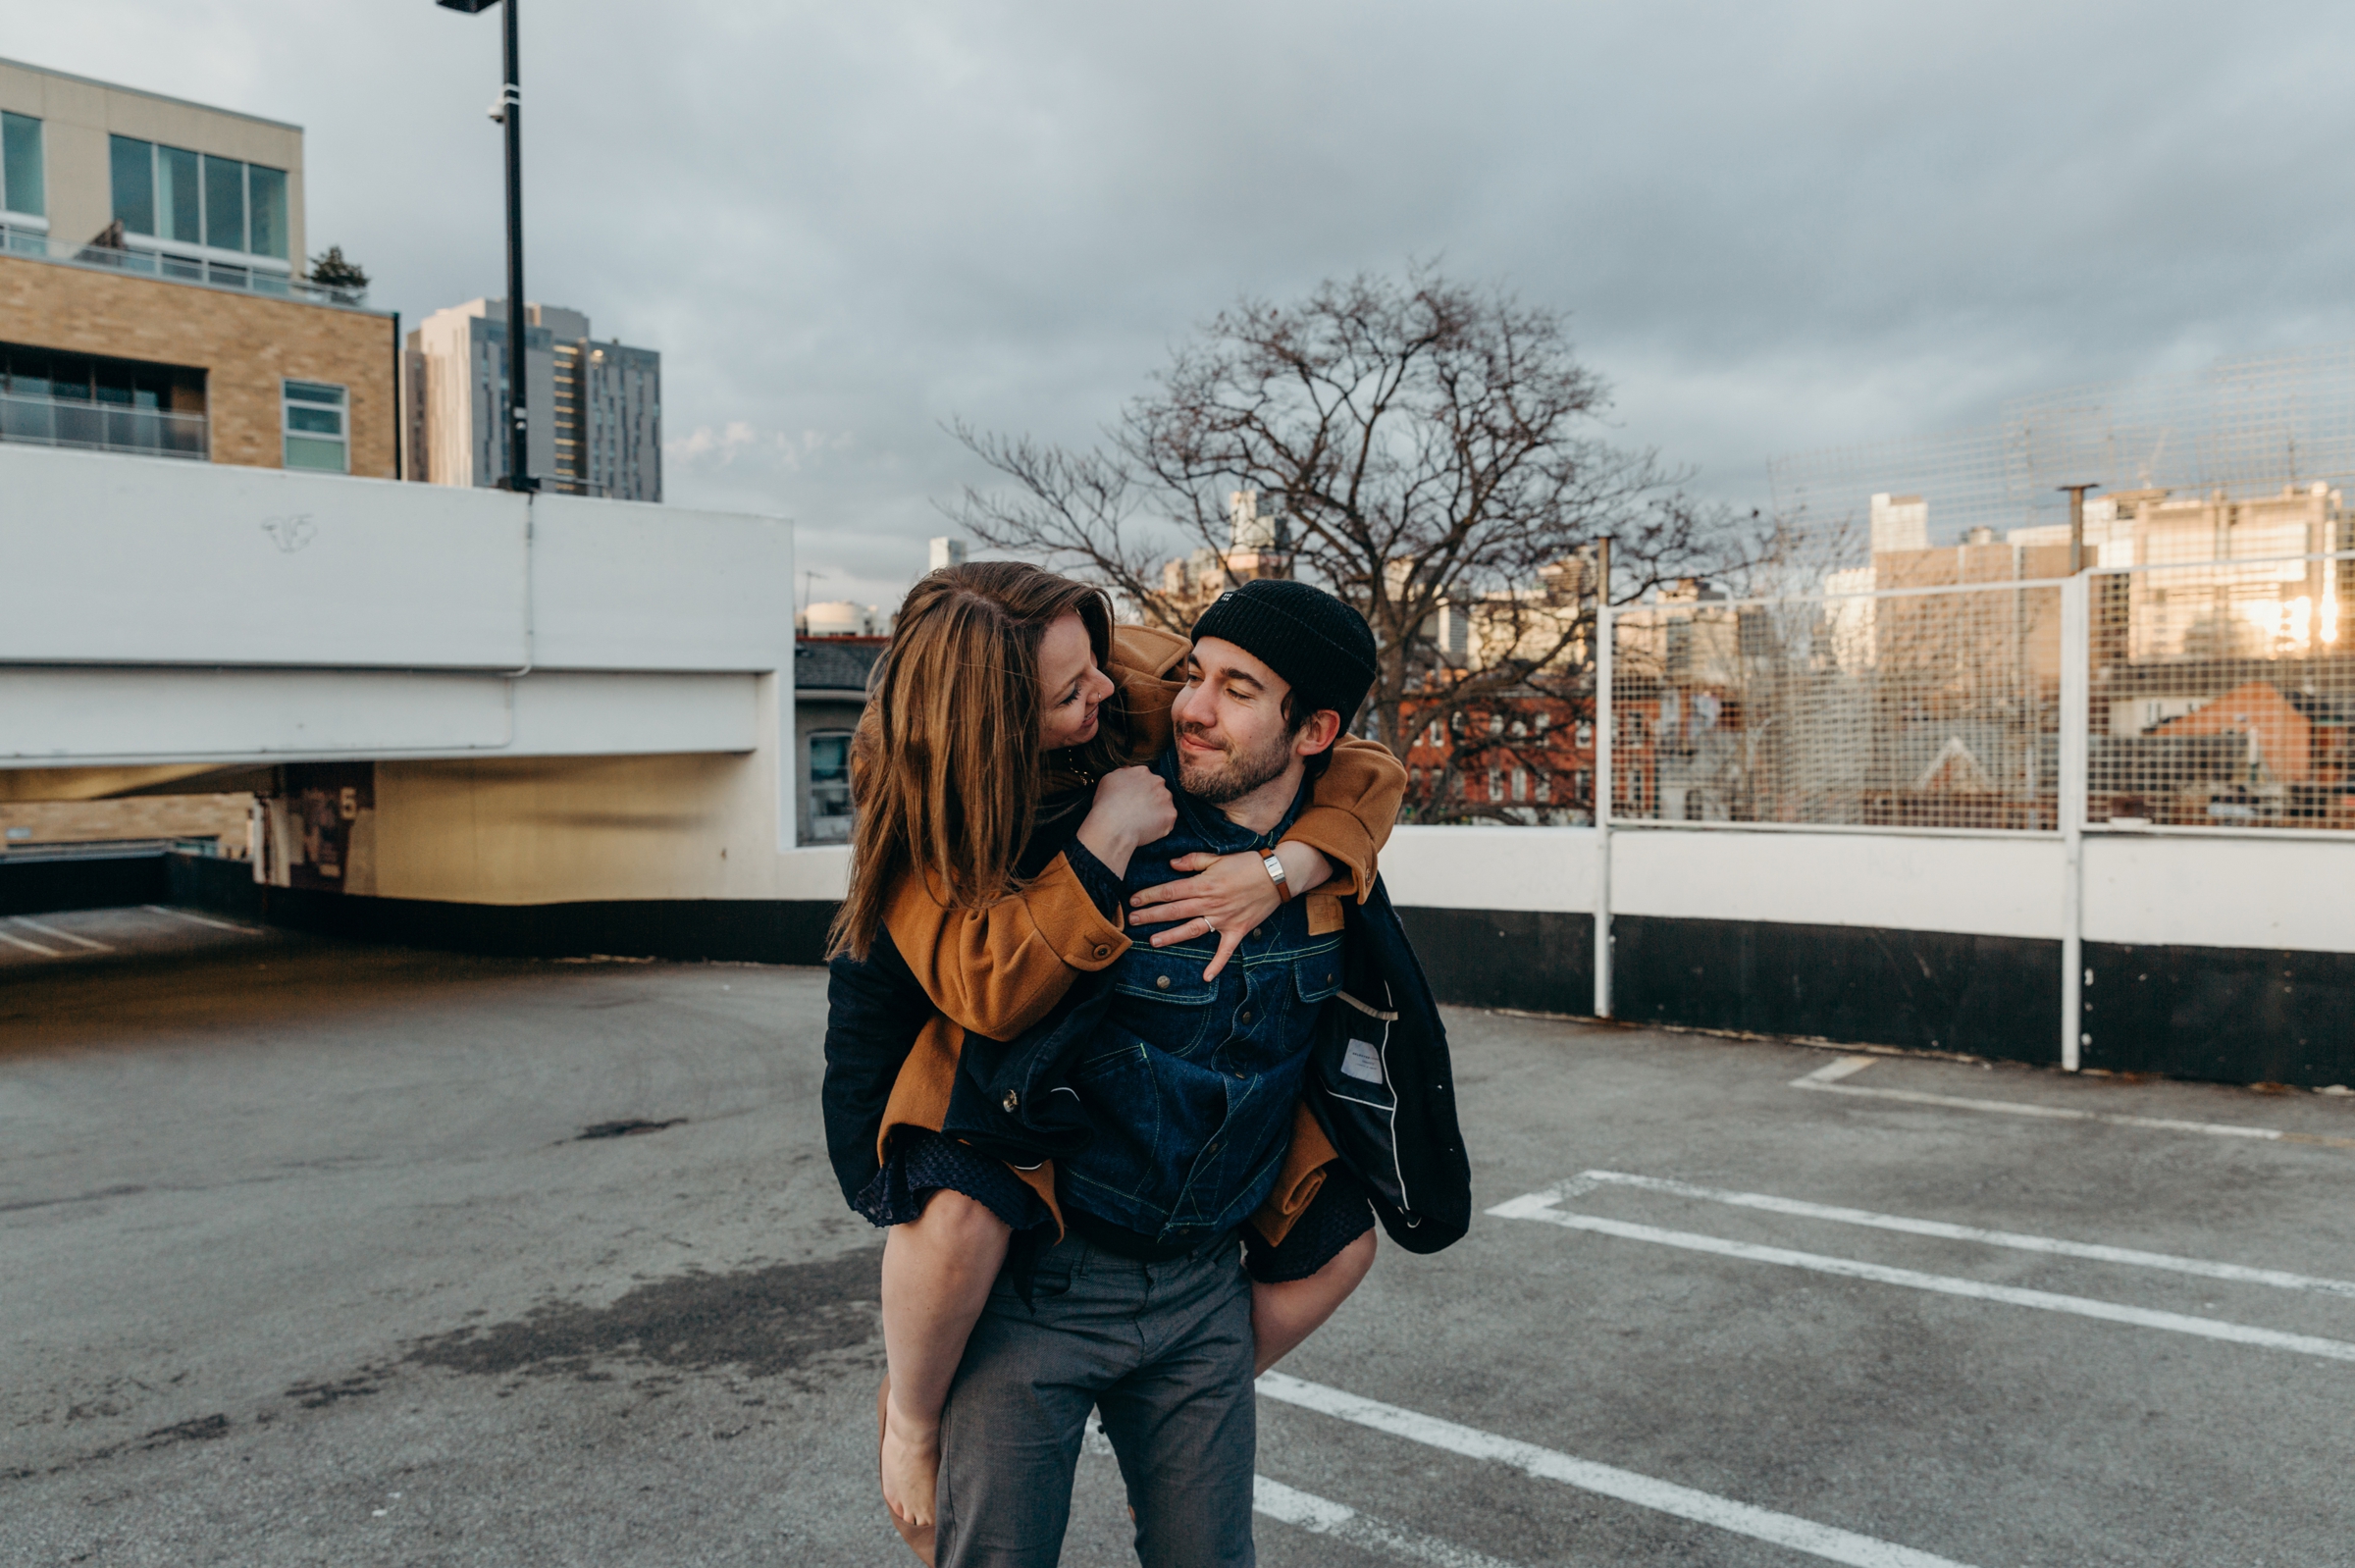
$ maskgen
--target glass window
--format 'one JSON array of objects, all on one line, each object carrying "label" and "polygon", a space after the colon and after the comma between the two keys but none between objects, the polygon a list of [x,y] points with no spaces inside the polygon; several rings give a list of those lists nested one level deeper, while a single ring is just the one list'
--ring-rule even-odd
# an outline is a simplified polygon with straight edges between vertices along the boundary
[{"label": "glass window", "polygon": [[157,150],[157,186],[156,235],[190,244],[202,243],[198,154],[184,149],[161,145]]},{"label": "glass window", "polygon": [[205,244],[217,248],[237,251],[246,250],[244,166],[242,162],[208,155],[202,157],[205,211]]},{"label": "glass window", "polygon": [[250,248],[253,253],[283,260],[288,259],[289,231],[287,177],[285,171],[249,164],[248,173],[250,203]]},{"label": "glass window", "polygon": [[48,353],[43,350],[10,346],[0,349],[0,391],[22,396],[44,397],[51,395]]},{"label": "glass window", "polygon": [[52,357],[50,373],[53,396],[83,401],[91,400],[94,377],[91,361],[78,356],[60,354]]},{"label": "glass window", "polygon": [[92,367],[95,400],[102,403],[131,407],[134,402],[133,374],[131,366],[125,362],[108,360],[98,362]]},{"label": "glass window", "polygon": [[147,141],[118,135],[110,137],[110,160],[114,217],[130,234],[154,235],[154,147]]},{"label": "glass window", "polygon": [[283,382],[283,403],[285,415],[284,459],[285,467],[340,473],[348,472],[348,438],[346,424],[347,392],[343,387],[295,381]]},{"label": "glass window", "polygon": [[8,211],[33,216],[45,215],[44,168],[42,154],[42,121],[11,113],[0,113],[0,205]]},{"label": "glass window", "polygon": [[849,759],[852,737],[851,732],[820,732],[808,737],[810,788],[809,797],[810,840],[813,843],[844,843],[849,842],[853,815],[851,800]]}]

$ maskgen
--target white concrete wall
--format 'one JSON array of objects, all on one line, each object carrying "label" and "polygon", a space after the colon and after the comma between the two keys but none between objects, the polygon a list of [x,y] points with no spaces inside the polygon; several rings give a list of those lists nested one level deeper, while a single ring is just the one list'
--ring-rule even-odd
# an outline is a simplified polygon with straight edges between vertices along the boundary
[{"label": "white concrete wall", "polygon": [[2168,944],[2355,953],[2355,841],[2269,840],[2253,832],[2248,838],[2179,837],[2131,833],[2088,835],[2085,845],[2083,935],[2089,940],[2114,943]]},{"label": "white concrete wall", "polygon": [[7,574],[11,611],[0,619],[0,661],[41,663],[514,669],[526,662],[526,501],[498,492],[449,492],[350,477],[0,444],[0,570]]},{"label": "white concrete wall", "polygon": [[2064,850],[2059,840],[1645,829],[1614,832],[1613,904],[1617,914],[1899,928],[2055,938],[2062,934]]},{"label": "white concrete wall", "polygon": [[792,700],[792,529],[784,520],[554,496],[528,499],[511,494],[0,445],[0,564],[10,607],[0,618],[0,767],[70,777],[95,769],[373,760],[376,803],[354,826],[352,892],[492,904],[667,898],[839,898],[848,866],[842,852],[795,853],[790,776],[778,766]]},{"label": "white concrete wall", "polygon": [[[1618,915],[1877,927],[2054,939],[2063,936],[2065,849],[2058,836],[1966,836],[1640,828],[1613,833],[1612,905]],[[2355,952],[2355,834],[2345,841],[2093,833],[2084,844],[2082,936],[2101,942]],[[1593,913],[1597,834],[1592,828],[1400,827],[1382,862],[1392,900],[1401,906]]]},{"label": "white concrete wall", "polygon": [[1491,826],[1400,826],[1395,829],[1381,855],[1381,872],[1394,904],[1438,908],[1592,913],[1596,834],[1592,829]]},{"label": "white concrete wall", "polygon": [[750,751],[756,744],[755,678],[791,669],[793,549],[784,520],[554,496],[530,500],[503,493],[0,445],[0,566],[10,599],[0,637],[0,767],[468,755],[567,756]]}]

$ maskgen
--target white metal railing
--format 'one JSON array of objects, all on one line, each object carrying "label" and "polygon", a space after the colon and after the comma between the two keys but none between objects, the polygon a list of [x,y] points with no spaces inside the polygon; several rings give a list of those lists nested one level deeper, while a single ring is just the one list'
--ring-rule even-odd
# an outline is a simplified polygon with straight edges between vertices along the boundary
[{"label": "white metal railing", "polygon": [[114,405],[95,401],[0,393],[0,441],[202,460],[209,456],[208,422],[206,415]]},{"label": "white metal railing", "polygon": [[347,308],[365,308],[365,288],[350,288],[315,284],[270,267],[141,248],[124,248],[60,241],[39,231],[0,222],[0,253],[126,273]]}]

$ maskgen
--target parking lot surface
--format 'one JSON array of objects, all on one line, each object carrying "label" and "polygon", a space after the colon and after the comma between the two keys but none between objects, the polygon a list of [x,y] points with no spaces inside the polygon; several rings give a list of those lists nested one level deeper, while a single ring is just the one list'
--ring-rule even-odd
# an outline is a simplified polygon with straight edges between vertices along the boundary
[{"label": "parking lot surface", "polygon": [[[486,961],[304,939],[188,911],[116,910],[0,922],[0,1564],[901,1564],[874,1484],[877,1233],[844,1209],[825,1162],[817,1113],[823,972],[763,967]],[[1457,1011],[1448,1014],[1481,1216],[1462,1244],[1429,1259],[1387,1248],[1359,1295],[1261,1386],[1259,1554],[1267,1564],[2355,1564],[2355,1098],[2118,1080]],[[1117,1470],[1097,1439],[1082,1458],[1067,1564],[1130,1562]]]}]

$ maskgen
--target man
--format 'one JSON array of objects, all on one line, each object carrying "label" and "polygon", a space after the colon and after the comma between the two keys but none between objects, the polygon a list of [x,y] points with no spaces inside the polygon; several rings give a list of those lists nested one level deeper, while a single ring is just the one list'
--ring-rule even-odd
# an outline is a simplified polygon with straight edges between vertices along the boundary
[{"label": "man", "polygon": [[[1334,1250],[1370,1228],[1366,1196],[1414,1251],[1443,1246],[1468,1225],[1468,1179],[1449,1097],[1443,1036],[1386,900],[1352,919],[1336,899],[1285,901],[1207,978],[1222,936],[1199,917],[1175,925],[1176,946],[1134,945],[1016,1051],[1056,1062],[1089,1130],[1083,1146],[1056,1157],[1064,1238],[998,1281],[969,1341],[942,1420],[938,1549],[940,1568],[1054,1563],[1061,1549],[1078,1445],[1089,1410],[1097,1409],[1123,1468],[1147,1567],[1250,1563],[1255,1429],[1251,1294],[1242,1235],[1263,1252],[1293,1238],[1244,1228],[1278,1189],[1304,1096],[1343,1166],[1364,1182],[1337,1179],[1322,1216],[1307,1196],[1292,1211],[1310,1246]],[[1173,742],[1153,766],[1173,788],[1178,823],[1168,838],[1137,851],[1121,880],[1074,844],[1073,868],[1106,898],[1146,905],[1188,856],[1271,851],[1309,797],[1309,782],[1374,679],[1375,644],[1362,619],[1334,597],[1298,583],[1264,579],[1224,595],[1197,623],[1185,687],[1172,706]]]}]

